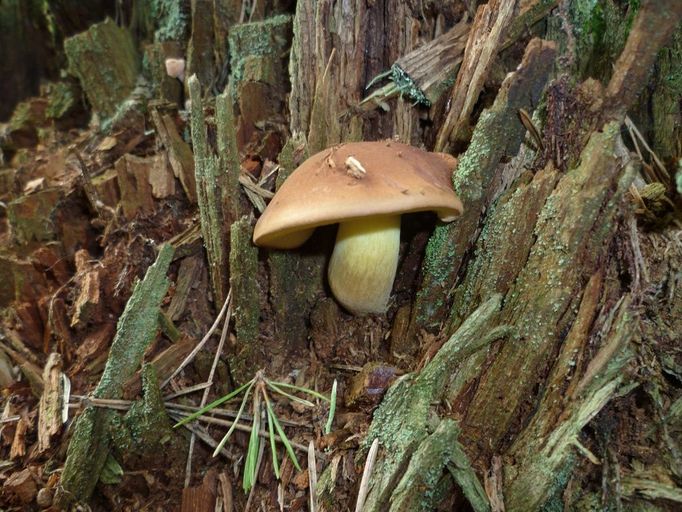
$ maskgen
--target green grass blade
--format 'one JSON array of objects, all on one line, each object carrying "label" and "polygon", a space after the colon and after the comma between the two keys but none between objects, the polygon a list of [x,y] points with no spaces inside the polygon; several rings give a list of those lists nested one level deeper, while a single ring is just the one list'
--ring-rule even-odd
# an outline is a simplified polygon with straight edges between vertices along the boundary
[{"label": "green grass blade", "polygon": [[281,439],[281,441],[284,445],[288,454],[295,466],[297,470],[301,471],[301,467],[297,459],[293,449],[276,416],[273,411],[269,401],[266,401],[266,406],[271,414],[274,425]]},{"label": "green grass blade", "polygon": [[251,383],[245,393],[242,402],[238,411],[229,430],[221,440],[214,451],[213,456],[217,456],[229,439],[232,434],[236,428],[239,421],[241,417],[252,388],[255,382],[251,381]]},{"label": "green grass blade", "polygon": [[333,421],[335,413],[336,406],[337,392],[337,381],[335,378],[332,388],[330,401],[330,405],[329,416],[324,428],[324,433],[328,435],[331,431]]},{"label": "green grass blade", "polygon": [[256,410],[254,412],[254,419],[247,449],[247,455],[244,466],[243,485],[244,491],[248,492],[255,483],[257,477],[256,473],[260,439],[259,435],[260,423],[260,411]]},{"label": "green grass blade", "polygon": [[272,382],[268,381],[268,383],[275,385],[278,387],[289,389],[308,394],[315,397],[330,403],[330,398],[324,396],[316,391],[303,387],[293,385],[280,382]]},{"label": "green grass blade", "polygon": [[266,381],[267,386],[276,392],[295,402],[296,402],[308,407],[313,407],[316,405],[309,401],[288,393],[283,390],[276,384],[270,381]]},{"label": "green grass blade", "polygon": [[268,426],[270,443],[272,455],[273,463],[273,468],[277,479],[279,480],[280,476],[280,471],[279,464],[277,458],[277,453],[275,440],[275,436],[273,423],[273,419],[272,409],[269,407],[267,407]]},{"label": "green grass blade", "polygon": [[236,396],[240,393],[247,387],[253,384],[254,380],[252,380],[241,386],[239,388],[207,405],[196,412],[186,417],[174,425],[174,428],[185,424],[193,420],[221,404],[230,400]]}]

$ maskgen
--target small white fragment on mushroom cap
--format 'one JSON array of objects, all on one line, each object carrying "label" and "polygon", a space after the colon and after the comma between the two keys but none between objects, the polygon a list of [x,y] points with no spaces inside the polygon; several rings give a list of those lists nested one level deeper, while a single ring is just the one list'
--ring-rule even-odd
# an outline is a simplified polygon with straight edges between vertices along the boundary
[{"label": "small white fragment on mushroom cap", "polygon": [[355,157],[349,156],[345,162],[347,173],[351,176],[357,179],[363,178],[367,173],[366,169],[362,165]]},{"label": "small white fragment on mushroom cap", "polygon": [[180,81],[184,81],[185,64],[185,59],[167,58],[165,62],[166,71],[168,76],[179,79]]}]

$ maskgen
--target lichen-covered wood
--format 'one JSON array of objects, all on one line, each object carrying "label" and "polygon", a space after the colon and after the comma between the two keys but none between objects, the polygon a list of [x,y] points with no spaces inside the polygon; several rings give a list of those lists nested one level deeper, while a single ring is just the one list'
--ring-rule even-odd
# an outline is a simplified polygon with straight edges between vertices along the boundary
[{"label": "lichen-covered wood", "polygon": [[467,150],[461,157],[453,176],[455,190],[465,206],[465,213],[454,222],[436,227],[427,247],[423,267],[424,277],[413,307],[411,331],[412,335],[422,329],[437,331],[446,318],[450,303],[449,293],[471,242],[478,235],[480,215],[493,199],[491,189],[496,178],[498,165],[503,158],[510,158],[518,152],[524,133],[523,126],[516,117],[518,108],[526,108],[538,101],[552,66],[555,53],[555,45],[551,42],[536,39],[529,43],[523,61],[514,73],[510,74],[503,83],[493,106],[482,114]]},{"label": "lichen-covered wood", "polygon": [[[119,320],[116,335],[112,343],[104,372],[94,393],[96,398],[120,398],[123,393],[123,386],[139,367],[145,350],[156,336],[157,332],[159,307],[168,289],[169,282],[166,276],[173,254],[173,248],[166,244],[161,247],[156,261],[147,271],[145,278],[136,285],[123,313]],[[59,496],[55,498],[62,507],[74,502],[87,500],[94,490],[109,453],[110,441],[109,428],[116,414],[113,410],[87,407],[74,426],[73,436],[69,444],[66,461],[60,482]]]},{"label": "lichen-covered wood", "polygon": [[134,89],[140,69],[140,58],[135,48],[131,34],[124,28],[118,27],[112,19],[92,26],[86,31],[64,41],[64,50],[69,61],[69,67],[72,73],[77,76],[94,110],[106,118],[113,116],[127,97]]},{"label": "lichen-covered wood", "polygon": [[[418,373],[405,376],[398,380],[389,391],[374,416],[372,424],[365,440],[367,446],[377,437],[385,454],[373,471],[370,490],[364,510],[370,512],[384,510],[404,469],[408,464],[416,448],[429,433],[429,411],[432,403],[437,400],[452,369],[472,355],[498,339],[508,337],[510,332],[506,326],[494,327],[500,306],[501,296],[493,296],[478,308],[449,339],[430,362]],[[443,460],[443,466],[450,461],[447,455]]]},{"label": "lichen-covered wood", "polygon": [[261,314],[259,301],[260,293],[257,281],[254,277],[258,274],[258,250],[252,243],[253,227],[249,217],[245,216],[232,224],[230,231],[230,284],[237,342],[234,355],[231,359],[230,369],[236,381],[240,383],[248,381],[258,369],[255,362],[260,361],[258,354],[259,325]]},{"label": "lichen-covered wood", "polygon": [[191,123],[196,186],[203,240],[207,255],[213,290],[217,304],[221,304],[225,299],[227,291],[227,229],[223,221],[222,194],[220,185],[225,184],[225,177],[221,172],[220,160],[215,154],[209,143],[206,122],[203,107],[201,85],[196,75],[192,75],[188,81],[189,94],[192,103],[191,116]]}]

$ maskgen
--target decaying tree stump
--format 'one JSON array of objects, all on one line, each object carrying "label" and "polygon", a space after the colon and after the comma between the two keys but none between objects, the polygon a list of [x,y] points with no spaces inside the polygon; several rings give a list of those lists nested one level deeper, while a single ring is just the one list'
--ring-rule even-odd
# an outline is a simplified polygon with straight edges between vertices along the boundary
[{"label": "decaying tree stump", "polygon": [[[146,465],[161,450],[176,462],[185,455],[180,433],[170,428],[161,389],[172,380],[178,397],[203,388],[205,404],[220,362],[225,389],[270,371],[293,385],[322,388],[339,378],[346,400],[335,431],[317,439],[328,447],[319,479],[282,464],[280,505],[302,510],[301,492],[289,501],[287,485],[310,492],[318,511],[351,510],[360,480],[357,475],[373,442],[378,447],[376,462],[364,477],[362,511],[442,510],[468,506],[477,512],[523,511],[594,505],[618,510],[622,500],[639,496],[681,502],[682,464],[677,436],[682,430],[682,397],[661,393],[663,377],[682,383],[682,363],[650,341],[659,335],[673,345],[676,334],[668,318],[681,315],[679,277],[655,284],[643,258],[635,212],[657,215],[653,204],[682,212],[666,169],[682,150],[670,141],[679,132],[679,98],[670,92],[682,54],[682,4],[677,0],[612,1],[494,0],[487,2],[272,0],[244,3],[228,0],[173,2],[142,0],[120,8],[132,15],[129,28],[108,19],[65,41],[66,56],[107,136],[86,149],[113,155],[92,178],[80,159],[79,189],[88,210],[69,218],[77,194],[35,179],[16,197],[13,188],[21,167],[0,170],[0,198],[11,197],[5,212],[16,252],[0,253],[0,308],[11,308],[16,328],[1,340],[2,355],[16,363],[41,398],[38,452],[47,452],[60,432],[62,366],[71,363],[54,353],[41,376],[39,358],[25,347],[46,352],[78,339],[79,370],[94,357],[104,370],[90,401],[75,421],[55,498],[59,507],[89,500],[96,486],[124,466]],[[394,139],[458,157],[451,181],[466,210],[456,221],[443,225],[425,213],[404,217],[400,266],[387,315],[352,317],[330,298],[325,272],[335,228],[323,227],[298,251],[263,251],[252,243],[254,225],[268,200],[300,163],[316,152],[344,141]],[[621,398],[642,387],[659,415],[644,436],[654,437],[668,449],[645,468],[623,468],[596,424],[594,436],[584,435],[586,426]],[[142,280],[95,265],[86,234],[102,227],[102,242],[134,232],[141,247],[155,253],[133,225],[155,222],[161,205],[169,212],[157,235],[164,240]],[[16,164],[64,112],[41,97],[18,107],[0,142]],[[383,367],[391,369],[375,411],[352,399],[346,373]],[[181,371],[199,351],[195,333],[222,304],[227,325],[212,367],[205,353],[182,375]],[[192,476],[190,455],[182,507],[210,506],[219,498],[216,473],[210,471],[200,486],[186,487]],[[651,166],[633,156],[646,150],[623,135],[637,130],[627,113],[649,120],[652,140],[665,157]],[[13,474],[6,486],[23,504],[35,499],[31,472]],[[163,75],[165,57],[185,52],[188,73],[183,82]],[[22,455],[29,422],[20,418],[11,454]],[[141,395],[125,416],[99,406]],[[233,502],[228,473],[220,473],[223,500]],[[589,479],[602,492],[581,495],[575,489]],[[672,267],[674,240],[657,258]],[[656,300],[663,295],[671,310],[656,317]],[[274,477],[262,501],[275,507]],[[134,93],[147,87],[157,96],[155,104]],[[118,324],[103,318],[110,310],[121,314]],[[169,218],[184,214],[183,233]],[[146,6],[162,15],[158,24],[148,17]],[[161,332],[170,343],[154,353]],[[661,52],[675,31],[674,50]],[[189,315],[188,333],[176,323]],[[321,432],[316,417],[308,436]],[[644,178],[654,187],[637,193]],[[189,381],[208,373],[205,385]],[[55,250],[35,246],[57,241]],[[142,65],[151,85],[139,79]],[[641,311],[655,319],[646,327]],[[387,76],[393,83],[372,89]],[[62,264],[73,259],[74,275]]]}]

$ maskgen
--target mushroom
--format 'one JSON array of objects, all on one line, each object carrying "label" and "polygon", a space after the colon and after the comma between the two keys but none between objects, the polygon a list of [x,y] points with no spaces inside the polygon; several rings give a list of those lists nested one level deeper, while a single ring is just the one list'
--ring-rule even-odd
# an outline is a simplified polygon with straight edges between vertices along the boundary
[{"label": "mushroom", "polygon": [[417,148],[392,141],[342,143],[309,158],[290,175],[277,192],[256,224],[253,239],[256,245],[280,249],[293,249],[305,243],[317,226],[339,223],[336,241],[328,269],[328,280],[334,296],[346,309],[355,314],[385,313],[397,268],[400,238],[401,215],[408,212],[434,211],[442,221],[449,222],[461,214],[464,208],[452,189],[451,176],[457,160],[450,155],[426,152]]},{"label": "mushroom", "polygon": [[167,58],[165,61],[165,66],[167,75],[171,77],[179,80],[180,82],[184,82],[184,79],[186,63],[185,59],[181,58]]}]

